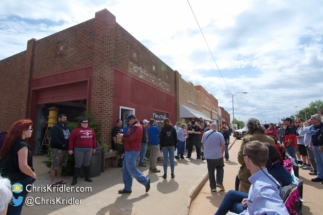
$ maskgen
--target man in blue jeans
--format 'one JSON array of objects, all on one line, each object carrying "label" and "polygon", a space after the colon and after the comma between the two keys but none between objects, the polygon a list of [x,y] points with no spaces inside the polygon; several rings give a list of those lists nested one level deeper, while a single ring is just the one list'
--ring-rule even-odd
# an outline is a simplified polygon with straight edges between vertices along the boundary
[{"label": "man in blue jeans", "polygon": [[297,161],[296,152],[297,142],[296,133],[297,135],[296,128],[292,125],[292,121],[290,117],[289,119],[288,117],[284,119],[283,120],[285,126],[286,126],[284,138],[284,147],[285,147],[287,152],[293,159],[296,165],[297,165],[298,159]]},{"label": "man in blue jeans", "polygon": [[148,135],[147,133],[148,123],[149,121],[145,119],[142,121],[143,131],[143,132],[141,148],[139,159],[139,166],[144,167],[146,167],[145,158],[145,157],[147,150]]},{"label": "man in blue jeans", "polygon": [[311,148],[313,152],[317,166],[317,177],[310,180],[313,182],[319,182],[323,183],[323,143],[321,139],[320,140],[320,135],[322,134],[323,128],[323,124],[321,121],[321,116],[317,114],[311,116],[311,122],[313,125],[310,129],[311,134],[312,138],[311,137],[312,146]]},{"label": "man in blue jeans", "polygon": [[122,133],[117,134],[117,137],[122,137],[123,139],[124,148],[125,152],[124,157],[124,161],[122,169],[122,173],[124,185],[124,188],[118,191],[119,194],[132,193],[132,181],[133,181],[132,177],[134,177],[137,181],[145,186],[145,191],[148,192],[150,188],[150,179],[144,176],[136,167],[136,160],[140,154],[143,131],[142,125],[138,121],[134,115],[128,115],[126,119],[130,126],[126,134],[120,134]]}]

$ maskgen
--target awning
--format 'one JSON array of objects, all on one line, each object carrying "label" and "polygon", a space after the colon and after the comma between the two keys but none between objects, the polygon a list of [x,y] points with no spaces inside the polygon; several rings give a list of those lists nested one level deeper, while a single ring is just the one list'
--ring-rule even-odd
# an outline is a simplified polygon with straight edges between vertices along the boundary
[{"label": "awning", "polygon": [[211,119],[207,116],[201,112],[194,109],[188,107],[184,105],[181,105],[180,108],[180,118],[202,118],[203,120],[214,121]]}]

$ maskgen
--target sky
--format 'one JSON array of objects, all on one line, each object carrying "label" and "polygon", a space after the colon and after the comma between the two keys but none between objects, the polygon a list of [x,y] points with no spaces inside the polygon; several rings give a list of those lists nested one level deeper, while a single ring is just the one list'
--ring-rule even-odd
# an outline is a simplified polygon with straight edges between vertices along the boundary
[{"label": "sky", "polygon": [[152,0],[67,0],[43,1],[37,0],[11,1],[0,1],[0,60],[26,50],[27,41],[33,38],[38,40],[55,33],[93,18],[96,12],[106,8],[116,16],[116,21],[125,29],[171,68],[180,72],[185,81],[190,81],[195,85],[201,85],[218,99],[219,105],[225,108],[232,115],[232,97],[234,101],[234,115],[236,119],[246,122],[251,117],[258,118],[262,123],[277,122],[281,119],[296,114],[299,110],[308,106],[310,102],[323,99],[323,12],[322,1],[318,0],[303,1],[299,0],[270,0],[266,1],[246,0]]}]

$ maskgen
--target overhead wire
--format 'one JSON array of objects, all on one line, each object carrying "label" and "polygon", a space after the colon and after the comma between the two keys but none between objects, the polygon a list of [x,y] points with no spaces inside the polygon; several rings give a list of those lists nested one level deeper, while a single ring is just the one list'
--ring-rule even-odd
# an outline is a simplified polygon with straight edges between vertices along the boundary
[{"label": "overhead wire", "polygon": [[226,87],[231,94],[232,96],[232,93],[225,80],[218,66],[211,50],[206,39],[202,30],[196,16],[190,3],[189,0],[187,0],[188,3],[194,17],[201,33],[203,37],[209,51],[215,64],[220,75]]}]

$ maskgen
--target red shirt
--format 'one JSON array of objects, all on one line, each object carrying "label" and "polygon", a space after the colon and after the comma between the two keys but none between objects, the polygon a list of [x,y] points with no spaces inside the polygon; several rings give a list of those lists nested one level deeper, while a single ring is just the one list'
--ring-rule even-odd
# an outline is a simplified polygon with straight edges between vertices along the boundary
[{"label": "red shirt", "polygon": [[73,150],[75,148],[91,148],[96,149],[96,138],[94,130],[92,128],[88,128],[78,127],[73,130],[69,138],[69,144],[68,148],[69,150]]},{"label": "red shirt", "polygon": [[123,139],[124,149],[126,151],[140,151],[141,149],[141,144],[143,132],[142,125],[136,120],[129,128],[126,134],[123,135]]},{"label": "red shirt", "polygon": [[265,133],[267,135],[272,136],[276,138],[277,138],[277,132],[276,128],[275,128],[271,130],[267,129]]},{"label": "red shirt", "polygon": [[285,147],[289,139],[290,140],[291,140],[290,146],[297,147],[297,145],[296,130],[294,126],[287,126],[286,131],[285,129],[284,143]]}]

